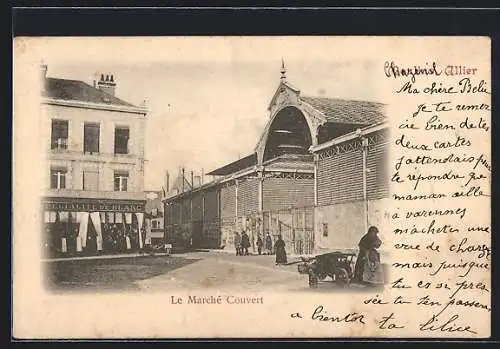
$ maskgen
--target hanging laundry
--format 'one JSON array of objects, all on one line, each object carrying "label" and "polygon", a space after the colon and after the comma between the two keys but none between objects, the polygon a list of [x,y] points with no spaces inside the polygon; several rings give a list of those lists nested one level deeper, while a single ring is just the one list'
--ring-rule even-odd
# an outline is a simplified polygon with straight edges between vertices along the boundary
[{"label": "hanging laundry", "polygon": [[100,251],[102,250],[103,240],[101,222],[101,218],[99,212],[92,212],[90,215],[91,220],[94,227],[97,235],[96,238],[97,250]]},{"label": "hanging laundry", "polygon": [[62,253],[66,253],[67,251],[67,241],[65,237],[61,238],[61,249]]},{"label": "hanging laundry", "polygon": [[125,213],[125,220],[126,224],[132,224],[132,213]]},{"label": "hanging laundry", "polygon": [[51,213],[50,211],[44,211],[44,223],[50,223]]},{"label": "hanging laundry", "polygon": [[106,213],[107,217],[108,223],[114,224],[115,222],[115,217],[114,212],[108,212]]},{"label": "hanging laundry", "polygon": [[76,222],[79,223],[81,222],[84,214],[87,214],[87,218],[88,217],[88,213],[84,212],[76,212]]},{"label": "hanging laundry", "polygon": [[57,219],[57,212],[55,211],[50,211],[50,215],[49,222],[51,223],[55,223]]},{"label": "hanging laundry", "polygon": [[143,228],[144,214],[142,213],[136,213],[137,222],[138,222],[139,241],[139,247],[142,248],[143,248],[143,234],[144,236]]},{"label": "hanging laundry", "polygon": [[79,236],[81,240],[82,249],[83,248],[85,248],[87,243],[88,224],[89,220],[89,213],[87,212],[78,212],[78,215],[80,215]]},{"label": "hanging laundry", "polygon": [[61,211],[60,213],[59,211],[60,222],[68,222],[69,218],[69,212],[65,211]]},{"label": "hanging laundry", "polygon": [[122,213],[118,212],[115,215],[115,223],[123,223],[123,217]]},{"label": "hanging laundry", "polygon": [[81,252],[82,250],[82,240],[80,236],[77,236],[76,239],[76,248],[77,252]]}]

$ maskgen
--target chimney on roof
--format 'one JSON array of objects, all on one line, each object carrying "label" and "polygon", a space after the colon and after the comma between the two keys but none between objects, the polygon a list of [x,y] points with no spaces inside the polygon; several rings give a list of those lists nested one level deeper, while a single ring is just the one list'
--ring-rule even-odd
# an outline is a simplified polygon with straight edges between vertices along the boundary
[{"label": "chimney on roof", "polygon": [[97,88],[104,92],[105,92],[113,96],[115,96],[116,83],[114,79],[114,75],[113,74],[105,73],[107,74],[100,73],[100,78],[97,83]]},{"label": "chimney on roof", "polygon": [[46,77],[48,68],[42,59],[40,66],[40,79],[42,91],[46,91],[45,90]]}]

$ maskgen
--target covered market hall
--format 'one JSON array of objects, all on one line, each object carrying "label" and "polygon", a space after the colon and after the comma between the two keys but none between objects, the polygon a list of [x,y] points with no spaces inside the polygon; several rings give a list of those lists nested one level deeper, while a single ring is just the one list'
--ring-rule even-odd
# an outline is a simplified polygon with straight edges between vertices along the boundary
[{"label": "covered market hall", "polygon": [[383,103],[307,96],[287,81],[285,68],[283,63],[280,82],[268,106],[269,120],[253,152],[248,155],[207,173],[215,177],[213,181],[206,183],[196,183],[187,179],[182,172],[176,182],[181,185],[171,188],[164,199],[165,213],[166,242],[177,246],[234,249],[233,239],[236,232],[247,231],[254,251],[257,239],[270,234],[274,243],[281,234],[289,253],[311,254],[323,249],[335,248],[346,249],[354,248],[369,224],[376,224],[381,218],[381,211],[388,196],[388,178],[386,169],[388,130]]}]

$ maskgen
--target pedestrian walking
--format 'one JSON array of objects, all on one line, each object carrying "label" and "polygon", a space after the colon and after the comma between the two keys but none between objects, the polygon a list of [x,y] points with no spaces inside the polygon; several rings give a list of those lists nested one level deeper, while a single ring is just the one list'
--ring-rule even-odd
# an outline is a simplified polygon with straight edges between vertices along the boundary
[{"label": "pedestrian walking", "polygon": [[236,251],[236,255],[239,256],[242,254],[241,251],[241,237],[239,233],[237,231],[234,236],[234,246]]},{"label": "pedestrian walking", "polygon": [[285,243],[280,234],[275,244],[276,256],[276,263],[277,265],[282,264],[286,264],[287,262],[287,257],[285,247]]},{"label": "pedestrian walking", "polygon": [[272,254],[272,248],[273,246],[272,239],[269,233],[266,233],[265,242],[265,254],[270,255]]},{"label": "pedestrian walking", "polygon": [[243,231],[241,236],[241,240],[242,254],[245,255],[249,255],[248,249],[251,245],[250,244],[250,240],[248,234],[244,231]]},{"label": "pedestrian walking", "polygon": [[261,255],[262,253],[263,246],[263,242],[262,238],[259,233],[257,240],[257,244],[258,254]]}]

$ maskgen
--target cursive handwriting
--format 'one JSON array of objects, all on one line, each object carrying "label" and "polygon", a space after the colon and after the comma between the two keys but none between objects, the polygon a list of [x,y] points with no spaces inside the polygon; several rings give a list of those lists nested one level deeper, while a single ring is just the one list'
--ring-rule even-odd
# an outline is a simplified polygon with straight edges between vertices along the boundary
[{"label": "cursive handwriting", "polygon": [[482,269],[489,270],[489,263],[477,263],[473,261],[465,261],[465,263],[462,259],[460,263],[450,263],[446,261],[442,261],[438,266],[436,270],[429,275],[434,276],[442,271],[448,269],[463,269],[467,270],[461,275],[457,275],[460,277],[464,277],[468,275],[473,269]]},{"label": "cursive handwriting", "polygon": [[[489,287],[488,277],[491,256],[489,217],[482,215],[490,209],[483,206],[491,195],[490,183],[491,171],[489,143],[491,127],[490,83],[474,73],[481,69],[468,62],[449,66],[443,71],[438,64],[406,68],[389,60],[383,65],[387,81],[394,80],[392,94],[401,101],[394,110],[394,124],[390,142],[392,157],[387,179],[391,188],[391,214],[387,216],[392,232],[389,238],[392,256],[390,265],[396,281],[392,281],[393,297],[382,294],[364,298],[364,304],[378,308],[387,308],[389,304],[406,304],[406,308],[413,307],[423,310],[424,317],[411,323],[416,329],[434,335],[469,333],[476,334],[475,322],[468,320],[491,310],[485,293]],[[389,313],[378,323],[381,330],[395,329],[410,323],[403,312]],[[408,292],[407,288],[426,292],[424,294]]]},{"label": "cursive handwriting", "polygon": [[428,85],[423,88],[414,85],[415,82],[410,80],[410,81],[405,82],[398,90],[394,91],[399,94],[405,92],[409,94],[419,94],[421,93],[429,95],[442,95],[465,94],[491,94],[487,87],[487,83],[483,80],[476,84],[469,78],[464,78],[459,81],[457,85],[446,85],[441,82],[432,82]]},{"label": "cursive handwriting", "polygon": [[424,323],[419,325],[419,331],[430,331],[434,332],[438,331],[443,332],[467,332],[477,334],[476,330],[472,330],[470,325],[457,325],[454,321],[459,319],[459,315],[455,314],[444,322],[440,322],[437,316],[434,315],[428,320]]},{"label": "cursive handwriting", "polygon": [[312,312],[311,319],[314,320],[323,322],[342,323],[359,323],[364,325],[365,323],[364,318],[365,320],[365,315],[356,312],[352,312],[348,314],[338,315],[331,315],[327,313],[322,305],[320,305]]},{"label": "cursive handwriting", "polygon": [[421,75],[434,75],[438,76],[442,74],[442,69],[438,69],[435,61],[430,64],[427,61],[424,68],[418,65],[414,65],[413,67],[400,67],[392,61],[390,62],[386,61],[384,64],[384,70],[386,77],[391,77],[397,78],[401,76],[406,77],[410,76],[411,81],[414,82],[416,81],[416,76]]},{"label": "cursive handwriting", "polygon": [[390,329],[388,330],[395,329],[400,329],[406,327],[402,325],[398,325],[395,321],[395,318],[394,313],[389,314],[389,315],[382,317],[382,319],[378,322],[380,330],[381,329]]}]

